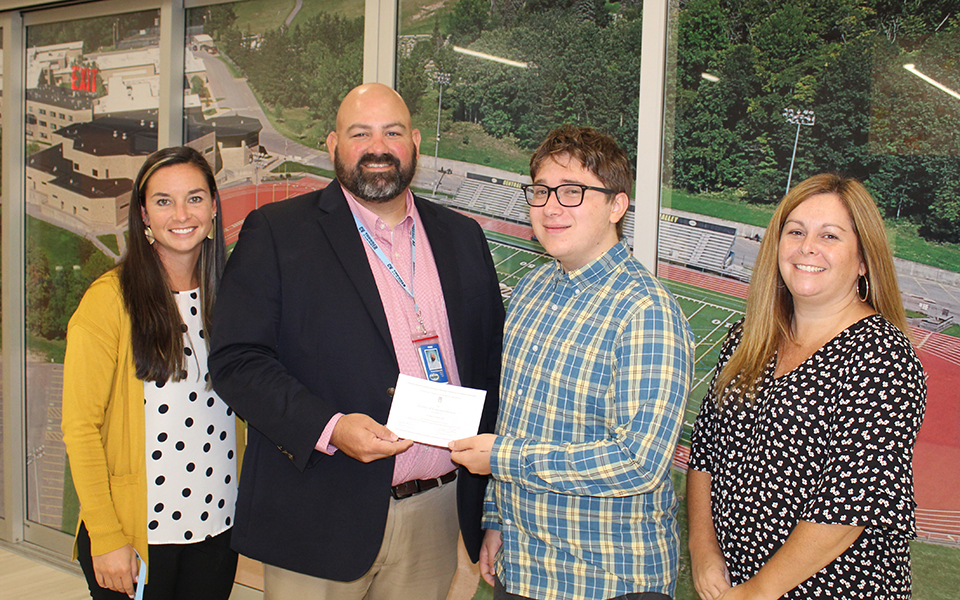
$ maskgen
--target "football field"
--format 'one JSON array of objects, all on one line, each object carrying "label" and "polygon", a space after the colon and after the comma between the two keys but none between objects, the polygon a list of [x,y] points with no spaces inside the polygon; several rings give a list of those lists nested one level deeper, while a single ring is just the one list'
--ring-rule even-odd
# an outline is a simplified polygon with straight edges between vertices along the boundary
[{"label": "football field", "polygon": [[[712,377],[722,343],[730,326],[743,316],[744,300],[684,283],[661,279],[677,299],[694,333],[696,346],[693,388],[688,400],[680,444],[689,447],[692,425]],[[486,232],[498,275],[505,304],[509,303],[510,294],[521,277],[534,268],[551,260],[536,243]]]}]

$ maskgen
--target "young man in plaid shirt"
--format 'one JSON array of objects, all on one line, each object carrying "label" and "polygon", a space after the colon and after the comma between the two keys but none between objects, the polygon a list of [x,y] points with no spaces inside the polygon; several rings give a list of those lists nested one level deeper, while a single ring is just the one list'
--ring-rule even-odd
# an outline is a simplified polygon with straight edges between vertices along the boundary
[{"label": "young man in plaid shirt", "polygon": [[677,502],[669,473],[693,370],[693,336],[675,299],[631,254],[622,237],[622,219],[628,209],[632,178],[629,160],[612,139],[592,129],[566,125],[552,132],[531,158],[532,185],[524,186],[534,234],[555,261],[525,275],[513,292],[505,326],[500,411],[496,435],[486,434],[451,442],[452,459],[479,474],[492,473],[483,519],[487,531],[480,557],[481,573],[495,588],[495,599],[661,600],[674,595],[679,553]]}]

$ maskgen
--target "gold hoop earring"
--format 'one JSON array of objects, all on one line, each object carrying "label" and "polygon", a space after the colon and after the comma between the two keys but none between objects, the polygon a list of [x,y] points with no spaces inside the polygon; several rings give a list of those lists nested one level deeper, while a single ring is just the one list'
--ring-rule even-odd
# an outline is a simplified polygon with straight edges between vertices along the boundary
[{"label": "gold hoop earring", "polygon": [[863,275],[860,275],[857,282],[857,295],[861,302],[867,302],[869,298],[870,286],[869,279]]},{"label": "gold hoop earring", "polygon": [[154,244],[156,240],[151,228],[147,226],[144,231],[144,234],[149,244],[152,245]]},{"label": "gold hoop earring", "polygon": [[216,216],[216,215],[213,216],[211,227],[207,235],[207,239],[214,240],[215,238]]}]

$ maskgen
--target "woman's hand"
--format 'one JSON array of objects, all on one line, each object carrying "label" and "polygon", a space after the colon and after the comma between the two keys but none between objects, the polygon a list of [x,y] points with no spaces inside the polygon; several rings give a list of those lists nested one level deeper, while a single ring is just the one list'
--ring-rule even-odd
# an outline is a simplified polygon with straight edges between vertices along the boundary
[{"label": "woman's hand", "polygon": [[135,595],[135,589],[134,585],[137,581],[139,569],[136,551],[128,544],[118,549],[101,555],[92,557],[93,565],[97,583],[103,588],[127,594],[132,599]]},{"label": "woman's hand", "polygon": [[725,595],[731,588],[731,582],[728,570],[722,556],[718,554],[707,558],[692,562],[692,577],[695,589],[702,600],[717,600]]},{"label": "woman's hand", "polygon": [[712,476],[708,473],[689,468],[687,478],[687,502],[689,525],[689,546],[691,557],[692,576],[695,589],[702,600],[717,600],[731,589],[731,580],[723,555],[720,549],[712,520],[711,497],[711,486]]}]

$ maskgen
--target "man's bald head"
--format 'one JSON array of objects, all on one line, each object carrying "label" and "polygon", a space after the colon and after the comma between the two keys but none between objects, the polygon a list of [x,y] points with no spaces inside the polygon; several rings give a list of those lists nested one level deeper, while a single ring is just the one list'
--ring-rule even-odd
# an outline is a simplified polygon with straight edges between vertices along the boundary
[{"label": "man's bald head", "polygon": [[386,117],[392,116],[399,122],[405,124],[408,129],[412,128],[411,116],[408,107],[400,95],[393,89],[381,83],[367,83],[359,86],[351,90],[343,99],[337,113],[336,124],[337,132],[342,135],[343,131],[358,120],[374,110]]},{"label": "man's bald head", "polygon": [[346,95],[338,110],[336,129],[327,136],[327,144],[338,180],[344,188],[360,200],[377,203],[405,200],[407,190],[415,173],[420,141],[420,131],[413,129],[409,110],[400,95],[390,87],[376,82],[356,87]]}]

